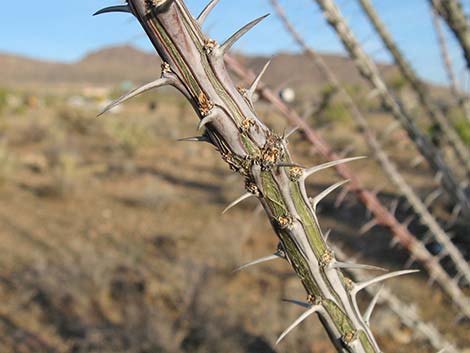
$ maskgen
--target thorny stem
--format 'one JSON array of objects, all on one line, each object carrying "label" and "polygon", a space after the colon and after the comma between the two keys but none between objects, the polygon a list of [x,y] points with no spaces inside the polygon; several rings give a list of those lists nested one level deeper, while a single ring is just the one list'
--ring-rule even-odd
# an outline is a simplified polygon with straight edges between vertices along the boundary
[{"label": "thorny stem", "polygon": [[267,127],[257,118],[250,95],[254,89],[240,90],[235,87],[225,67],[224,60],[225,50],[230,48],[238,38],[257,23],[261,18],[250,23],[221,45],[204,35],[198,22],[191,16],[183,0],[128,0],[129,10],[140,22],[163,61],[161,77],[182,92],[191,103],[200,119],[199,127],[206,129],[204,134],[220,153],[231,169],[243,176],[247,191],[257,197],[261,203],[280,241],[282,251],[302,282],[307,292],[309,313],[316,312],[338,352],[361,353],[379,353],[380,349],[369,326],[363,318],[357,307],[356,294],[367,285],[413,271],[401,271],[380,276],[373,280],[356,284],[344,276],[331,249],[327,245],[312,206],[306,192],[302,168],[293,164],[285,140]]},{"label": "thorny stem", "polygon": [[[329,83],[340,95],[344,101],[344,105],[350,112],[353,119],[360,128],[361,132],[366,140],[372,153],[373,153],[391,182],[400,190],[419,217],[421,222],[426,225],[435,238],[444,248],[451,258],[459,272],[464,276],[468,283],[470,283],[470,267],[458,249],[452,242],[412,187],[408,184],[373,133],[370,128],[367,120],[351,96],[341,84],[339,80],[319,54],[308,45],[286,16],[277,0],[270,0],[276,12],[288,31],[297,43],[313,61]],[[415,247],[411,246],[407,248],[413,258],[423,264],[429,274],[440,273],[436,280],[458,307],[469,315],[469,302],[465,295],[443,269],[439,262],[434,260],[432,255],[423,245]],[[420,242],[413,237],[415,244]]]}]

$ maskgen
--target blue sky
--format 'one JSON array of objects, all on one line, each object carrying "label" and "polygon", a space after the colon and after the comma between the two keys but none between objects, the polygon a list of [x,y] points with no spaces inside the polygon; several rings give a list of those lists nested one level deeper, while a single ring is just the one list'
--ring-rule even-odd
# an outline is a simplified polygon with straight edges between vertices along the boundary
[{"label": "blue sky", "polygon": [[[17,1],[4,1],[0,15],[0,51],[24,55],[54,61],[77,61],[88,52],[107,46],[123,44],[131,44],[147,50],[151,49],[138,24],[128,14],[111,14],[94,17],[90,16],[94,11],[107,5],[119,3],[108,0],[78,0],[74,1],[48,0],[23,2]],[[446,82],[438,47],[427,0],[372,0],[388,28],[413,65],[422,77],[435,82]],[[313,0],[279,0],[292,20],[311,45],[319,51],[344,53],[340,43],[323,18],[319,9]],[[221,40],[250,20],[268,12],[272,12],[268,0],[222,0],[207,22],[206,29],[212,36]],[[273,14],[242,40],[236,49],[251,54],[272,54],[278,51],[294,51],[299,50]],[[368,53],[378,60],[389,61],[390,59],[357,5],[357,0],[336,0],[339,6]],[[460,51],[451,33],[446,31],[452,58],[456,71],[464,82],[464,65]],[[193,13],[197,14],[204,5],[206,0],[186,0]],[[468,5],[466,11],[470,10]]]}]

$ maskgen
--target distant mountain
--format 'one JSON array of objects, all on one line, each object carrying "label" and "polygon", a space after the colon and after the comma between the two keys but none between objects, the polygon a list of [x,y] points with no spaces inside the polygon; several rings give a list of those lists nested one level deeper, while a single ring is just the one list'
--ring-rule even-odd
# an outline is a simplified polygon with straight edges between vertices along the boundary
[{"label": "distant mountain", "polygon": [[[156,55],[142,51],[130,46],[120,46],[102,49],[89,54],[79,61],[74,63],[66,63],[42,61],[9,54],[0,54],[0,85],[25,84],[68,84],[90,84],[113,85],[125,80],[130,80],[136,82],[147,82],[160,75],[160,60]],[[317,87],[326,83],[310,58],[302,54],[294,54],[280,53],[274,57],[270,68],[265,78],[266,82],[276,87],[287,85],[295,87]],[[350,85],[362,82],[351,59],[335,55],[324,54],[324,58],[342,81]],[[263,57],[250,57],[239,55],[240,59],[249,67],[256,71],[260,70],[268,58]],[[388,76],[395,70],[391,65],[379,65],[381,70]]]}]

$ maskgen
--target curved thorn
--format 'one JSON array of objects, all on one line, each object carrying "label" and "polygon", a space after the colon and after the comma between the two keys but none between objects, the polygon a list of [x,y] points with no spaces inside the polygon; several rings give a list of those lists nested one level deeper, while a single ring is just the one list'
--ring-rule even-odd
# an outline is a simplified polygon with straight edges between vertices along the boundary
[{"label": "curved thorn", "polygon": [[346,180],[336,183],[323,191],[311,200],[312,206],[315,211],[316,209],[318,204],[326,197],[331,193],[336,190],[336,189],[349,182],[351,180]]},{"label": "curved thorn", "polygon": [[207,136],[203,135],[202,136],[198,136],[183,138],[177,140],[177,141],[182,142],[210,142],[209,138]]},{"label": "curved thorn", "polygon": [[235,200],[226,207],[222,212],[222,214],[224,214],[232,208],[241,202],[251,197],[255,197],[255,195],[247,192]]},{"label": "curved thorn", "polygon": [[325,232],[324,237],[325,242],[327,242],[332,231],[333,230],[329,229]]},{"label": "curved thorn", "polygon": [[271,60],[269,60],[264,66],[260,72],[254,80],[247,92],[247,96],[250,102],[252,102],[253,97],[259,84],[261,80],[261,79],[265,73],[271,62]]},{"label": "curved thorn", "polygon": [[392,278],[396,277],[413,273],[419,272],[419,270],[403,270],[401,271],[397,271],[387,274],[382,275],[367,281],[361,282],[355,284],[352,290],[353,295],[357,294],[360,291],[370,285]]},{"label": "curved thorn", "polygon": [[197,20],[198,24],[202,27],[207,17],[210,13],[215,7],[218,4],[219,0],[211,0],[206,6],[198,16],[196,20]]},{"label": "curved thorn", "polygon": [[347,269],[345,270],[354,269],[374,270],[387,272],[388,270],[384,268],[376,266],[363,264],[349,263],[348,263],[336,261],[330,265],[330,268],[339,269]]},{"label": "curved thorn", "polygon": [[303,177],[304,179],[322,170],[341,164],[351,162],[357,160],[363,159],[368,157],[362,156],[358,156],[360,157],[356,157],[341,159],[325,163],[308,169],[304,171]]},{"label": "curved thorn", "polygon": [[297,326],[308,317],[314,313],[318,312],[321,310],[321,306],[317,305],[313,306],[312,306],[305,312],[286,329],[279,337],[275,344],[276,346],[283,339]]},{"label": "curved thorn", "polygon": [[117,5],[115,6],[110,6],[99,10],[92,15],[94,16],[99,15],[101,14],[119,12],[126,13],[131,13],[132,15],[132,11],[128,5]]},{"label": "curved thorn", "polygon": [[165,78],[160,78],[152,82],[148,83],[133,90],[122,96],[104,108],[102,112],[97,116],[101,116],[115,107],[136,96],[141,94],[152,89],[158,88],[166,85],[170,85],[172,81],[171,79],[164,77]]},{"label": "curved thorn", "polygon": [[306,308],[310,308],[311,306],[311,304],[305,302],[289,299],[282,299],[283,302],[285,302],[293,304]]},{"label": "curved thorn", "polygon": [[284,256],[278,252],[276,252],[276,253],[257,259],[241,266],[232,271],[232,273],[235,273],[240,271],[244,269],[252,266],[258,264],[262,263],[281,258],[284,258]]},{"label": "curved thorn", "polygon": [[374,310],[381,293],[383,289],[383,285],[377,292],[374,296],[367,308],[364,315],[364,319],[365,323],[369,326],[370,324],[370,320],[373,310]]},{"label": "curved thorn", "polygon": [[206,116],[202,119],[200,121],[198,125],[197,129],[200,130],[204,127],[209,123],[213,122],[215,119],[216,115],[212,113],[208,113],[210,114]]},{"label": "curved thorn", "polygon": [[265,15],[260,17],[254,20],[243,27],[234,34],[220,47],[221,51],[222,54],[226,53],[235,43],[237,41],[245,34],[251,29],[268,16],[270,15],[268,14]]}]

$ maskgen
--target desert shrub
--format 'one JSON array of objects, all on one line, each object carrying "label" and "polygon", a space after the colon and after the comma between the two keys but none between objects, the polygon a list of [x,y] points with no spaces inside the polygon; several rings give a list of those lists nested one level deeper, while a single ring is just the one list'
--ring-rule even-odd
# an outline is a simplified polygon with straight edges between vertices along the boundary
[{"label": "desert shrub", "polygon": [[321,119],[325,122],[344,122],[348,121],[349,117],[349,113],[346,107],[340,102],[333,102],[335,103],[330,103],[326,108],[321,115]]},{"label": "desert shrub", "polygon": [[393,90],[397,92],[401,92],[405,87],[406,85],[406,81],[404,77],[401,74],[397,73],[390,77],[387,81],[388,86]]},{"label": "desert shrub", "polygon": [[67,130],[83,135],[88,135],[94,133],[98,125],[99,121],[94,114],[81,109],[75,109],[64,107],[58,110],[58,117],[65,126]]},{"label": "desert shrub", "polygon": [[470,146],[470,123],[465,118],[461,118],[455,122],[454,126],[460,136],[464,142],[467,146]]},{"label": "desert shrub", "polygon": [[121,148],[129,155],[134,155],[137,151],[141,147],[149,144],[152,138],[150,130],[146,127],[142,125],[136,123],[122,122],[115,120],[110,120],[106,126],[106,130],[109,136],[115,140],[119,146]]},{"label": "desert shrub", "polygon": [[2,88],[0,88],[0,114],[4,111],[7,105],[7,100],[8,92],[6,89]]}]

